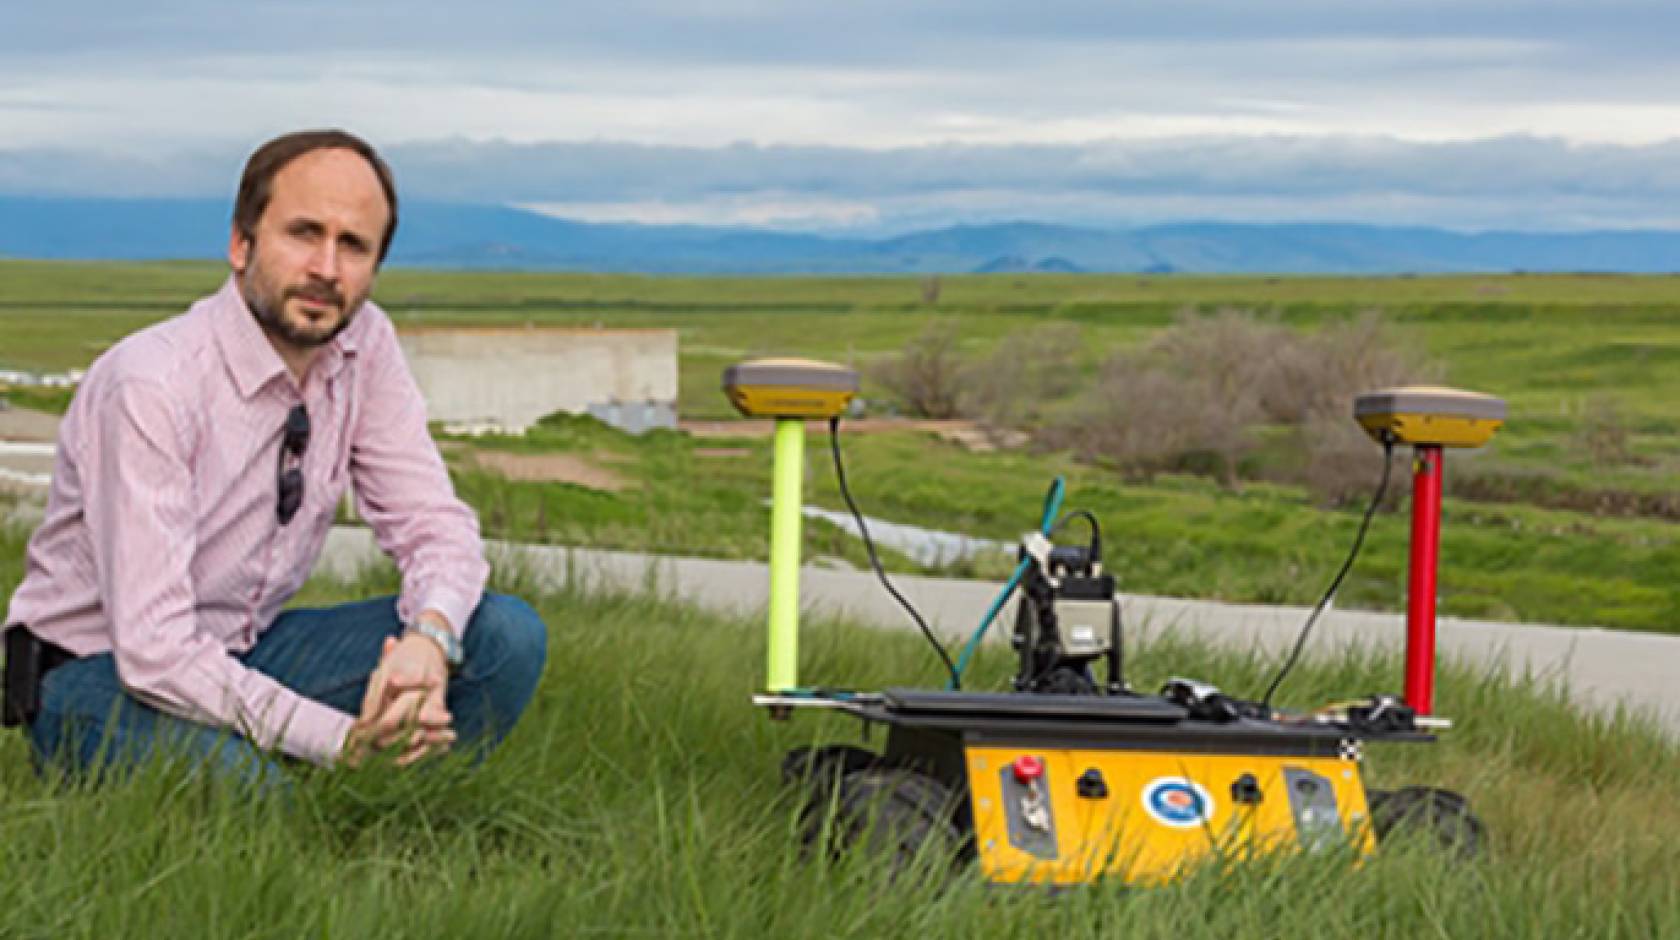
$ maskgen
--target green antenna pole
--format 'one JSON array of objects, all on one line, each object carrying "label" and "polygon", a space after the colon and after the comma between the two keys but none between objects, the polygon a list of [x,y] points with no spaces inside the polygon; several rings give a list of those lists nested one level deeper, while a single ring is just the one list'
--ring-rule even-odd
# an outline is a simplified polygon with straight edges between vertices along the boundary
[{"label": "green antenna pole", "polygon": [[799,419],[779,418],[775,424],[773,462],[767,691],[776,692],[797,689],[799,590],[799,576],[801,545],[801,517],[805,431],[803,422]]}]

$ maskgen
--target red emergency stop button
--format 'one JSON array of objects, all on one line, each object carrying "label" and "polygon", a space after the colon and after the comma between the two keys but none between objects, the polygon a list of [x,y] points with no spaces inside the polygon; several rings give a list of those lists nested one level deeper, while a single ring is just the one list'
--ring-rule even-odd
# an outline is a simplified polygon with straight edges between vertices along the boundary
[{"label": "red emergency stop button", "polygon": [[1023,785],[1030,784],[1043,776],[1044,766],[1042,759],[1034,755],[1026,754],[1017,758],[1012,764],[1012,769],[1015,779]]}]

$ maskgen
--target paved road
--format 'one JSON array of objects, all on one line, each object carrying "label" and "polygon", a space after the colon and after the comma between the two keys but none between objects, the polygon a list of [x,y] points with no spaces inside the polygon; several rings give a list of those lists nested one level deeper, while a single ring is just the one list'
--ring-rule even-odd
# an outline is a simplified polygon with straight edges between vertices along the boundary
[{"label": "paved road", "polygon": [[[1607,708],[1619,703],[1658,717],[1670,731],[1680,735],[1680,637],[1598,629],[1489,622],[1442,617],[1437,633],[1441,657],[1474,665],[1501,664],[1564,680],[1579,703]],[[493,555],[526,566],[534,576],[560,581],[571,571],[582,583],[638,589],[654,577],[660,589],[717,610],[761,617],[767,594],[768,572],[763,564],[534,546],[491,546]],[[1293,643],[1308,611],[1304,608],[1229,604],[1124,594],[1121,608],[1130,630],[1149,635],[1172,632],[1239,648],[1281,653]],[[871,625],[915,629],[870,573],[806,568],[802,576],[802,608],[808,613],[838,614]],[[1002,585],[986,582],[894,576],[894,582],[942,636],[967,639]],[[1321,655],[1351,646],[1400,648],[1404,642],[1403,615],[1332,611],[1317,625],[1308,655]],[[344,576],[379,557],[367,531],[342,527],[331,534],[322,568]]]}]

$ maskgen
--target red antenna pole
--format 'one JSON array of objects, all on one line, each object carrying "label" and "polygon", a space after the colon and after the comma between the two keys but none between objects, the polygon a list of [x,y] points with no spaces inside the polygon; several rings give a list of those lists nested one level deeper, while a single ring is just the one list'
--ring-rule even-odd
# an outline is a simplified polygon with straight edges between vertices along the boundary
[{"label": "red antenna pole", "polygon": [[1437,579],[1442,491],[1443,454],[1441,445],[1424,444],[1416,447],[1414,459],[1411,548],[1407,622],[1408,628],[1404,699],[1420,715],[1432,714],[1436,647]]}]

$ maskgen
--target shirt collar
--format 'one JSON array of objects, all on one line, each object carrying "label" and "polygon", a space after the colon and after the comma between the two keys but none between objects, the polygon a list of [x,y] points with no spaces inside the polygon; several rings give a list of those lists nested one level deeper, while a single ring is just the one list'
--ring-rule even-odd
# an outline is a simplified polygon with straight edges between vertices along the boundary
[{"label": "shirt collar", "polygon": [[276,378],[287,374],[286,367],[249,310],[234,278],[231,274],[220,290],[211,298],[213,327],[224,360],[241,396],[248,399]]},{"label": "shirt collar", "polygon": [[[234,276],[230,275],[222,287],[211,299],[213,328],[224,360],[241,396],[249,399],[275,379],[289,375],[288,370],[244,300]],[[335,337],[316,367],[326,376],[336,375],[343,367],[346,359],[355,357],[360,324],[354,320],[350,327]]]}]

